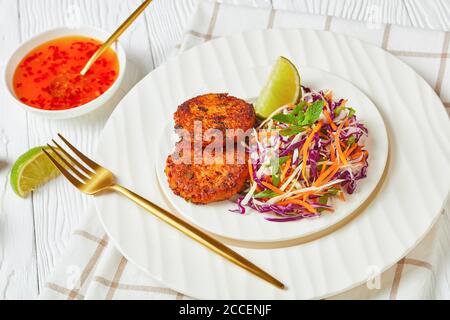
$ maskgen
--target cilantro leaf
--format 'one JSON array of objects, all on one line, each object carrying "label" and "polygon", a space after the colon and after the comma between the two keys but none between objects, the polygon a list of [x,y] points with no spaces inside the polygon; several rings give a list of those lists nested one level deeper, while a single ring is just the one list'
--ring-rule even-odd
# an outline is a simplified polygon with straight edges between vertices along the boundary
[{"label": "cilantro leaf", "polygon": [[254,195],[255,198],[272,198],[276,196],[278,196],[278,194],[270,190],[267,189]]},{"label": "cilantro leaf", "polygon": [[298,103],[292,111],[291,114],[295,116],[298,116],[300,114],[304,114],[304,112],[303,111],[306,104],[304,101],[302,101]]},{"label": "cilantro leaf", "polygon": [[287,137],[297,134],[305,130],[305,126],[313,125],[319,118],[322,112],[324,104],[324,100],[318,100],[309,106],[305,113],[303,110],[306,103],[302,101],[288,114],[279,114],[274,116],[273,119],[280,122],[291,124],[289,127],[280,131],[280,134]]},{"label": "cilantro leaf", "polygon": [[271,159],[272,178],[272,183],[274,186],[278,186],[279,182],[280,182],[279,171],[280,166],[278,157],[277,159]]},{"label": "cilantro leaf", "polygon": [[284,156],[279,158],[271,160],[272,176],[272,183],[274,186],[278,186],[280,182],[280,166],[284,163],[289,159],[289,156]]},{"label": "cilantro leaf", "polygon": [[277,175],[272,175],[272,183],[275,187],[279,187],[278,186],[280,182],[280,177]]},{"label": "cilantro leaf", "polygon": [[344,110],[346,107],[344,106],[339,106],[341,107],[337,107],[334,111],[334,113],[335,117],[339,116],[339,115],[343,109]]},{"label": "cilantro leaf", "polygon": [[[328,203],[328,196],[324,195],[319,198],[319,203],[325,205]],[[323,208],[318,208],[317,211],[319,212],[321,212],[325,209]]]},{"label": "cilantro leaf", "polygon": [[335,117],[339,116],[340,113],[344,110],[348,110],[348,117],[351,118],[356,112],[356,110],[350,107],[340,106],[335,109],[334,112]]},{"label": "cilantro leaf", "polygon": [[324,102],[323,100],[319,100],[310,105],[305,113],[305,116],[301,124],[304,125],[311,125],[315,123],[319,118],[322,112],[324,106]]},{"label": "cilantro leaf", "polygon": [[297,120],[296,117],[290,114],[281,114],[281,113],[272,117],[272,119],[276,120],[276,121],[294,125],[297,124]]},{"label": "cilantro leaf", "polygon": [[352,135],[348,138],[347,142],[347,146],[352,146],[356,141],[356,139],[354,135]]},{"label": "cilantro leaf", "polygon": [[301,124],[305,117],[305,114],[303,110],[306,104],[303,100],[300,103],[296,105],[292,111],[288,114],[284,114],[280,113],[272,117],[276,121],[294,125]]},{"label": "cilantro leaf", "polygon": [[296,116],[297,124],[300,125],[302,124],[305,118],[305,114],[306,113],[302,112],[300,113]]},{"label": "cilantro leaf", "polygon": [[324,195],[319,198],[319,203],[323,205],[326,205],[328,202],[328,196]]},{"label": "cilantro leaf", "polygon": [[280,134],[283,136],[289,137],[293,135],[295,135],[305,130],[305,127],[303,126],[295,125],[297,126],[292,126],[287,128],[280,131]]},{"label": "cilantro leaf", "polygon": [[285,163],[289,158],[289,156],[282,156],[284,157],[279,157],[279,164],[281,165]]},{"label": "cilantro leaf", "polygon": [[356,110],[350,107],[347,107],[347,111],[348,109],[349,111],[348,117],[351,118],[356,112]]},{"label": "cilantro leaf", "polygon": [[327,193],[331,195],[335,195],[333,196],[337,195],[340,190],[336,188],[333,187],[329,189]]}]

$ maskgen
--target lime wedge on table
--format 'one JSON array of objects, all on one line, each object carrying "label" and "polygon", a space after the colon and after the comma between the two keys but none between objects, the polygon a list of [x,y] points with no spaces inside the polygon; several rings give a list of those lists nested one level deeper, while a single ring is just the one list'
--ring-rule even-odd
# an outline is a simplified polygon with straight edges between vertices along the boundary
[{"label": "lime wedge on table", "polygon": [[[11,185],[16,194],[22,197],[24,197],[41,185],[58,175],[59,171],[51,161],[47,157],[42,150],[43,147],[35,147],[20,156],[14,164],[12,169],[10,179]],[[47,147],[44,148],[50,153],[53,152]]]},{"label": "lime wedge on table", "polygon": [[255,104],[255,110],[257,115],[262,118],[267,118],[276,110],[282,106],[289,103],[295,104],[301,97],[301,81],[299,73],[296,67],[291,61],[284,57],[279,57],[275,64],[269,77],[268,81],[261,91]]}]

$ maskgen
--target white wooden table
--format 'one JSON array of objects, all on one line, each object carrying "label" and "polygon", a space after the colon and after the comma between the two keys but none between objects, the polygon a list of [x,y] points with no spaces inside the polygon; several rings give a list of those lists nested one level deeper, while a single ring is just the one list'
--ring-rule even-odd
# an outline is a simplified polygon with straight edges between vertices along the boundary
[{"label": "white wooden table", "polygon": [[[62,132],[79,147],[89,153],[93,153],[99,135],[109,114],[95,115],[64,121],[51,121],[28,114],[9,102],[3,81],[0,86],[0,299],[12,299],[35,298],[50,272],[91,199],[81,194],[62,179],[57,179],[37,191],[28,199],[19,199],[9,186],[9,171],[16,158],[31,147],[44,144],[58,132]],[[2,74],[9,55],[20,43],[37,33],[53,27],[66,24],[74,19],[79,19],[82,24],[87,24],[111,31],[142,1],[133,0],[0,0],[0,69]],[[256,0],[226,0],[232,3],[288,9],[315,14],[323,14],[359,20],[377,19],[382,22],[432,29],[450,30],[450,0]],[[121,41],[127,51],[129,59],[138,71],[133,77],[132,82],[136,82],[163,62],[182,37],[183,31],[195,6],[195,0],[156,0],[122,37]]]}]

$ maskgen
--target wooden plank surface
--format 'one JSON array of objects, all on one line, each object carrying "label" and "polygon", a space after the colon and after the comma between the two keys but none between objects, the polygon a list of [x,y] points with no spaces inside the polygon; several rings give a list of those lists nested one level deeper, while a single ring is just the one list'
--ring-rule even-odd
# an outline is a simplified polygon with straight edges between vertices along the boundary
[{"label": "wooden plank surface", "polygon": [[[0,91],[0,299],[31,298],[35,297],[49,274],[90,200],[60,179],[39,190],[29,199],[20,199],[13,194],[8,182],[11,165],[19,155],[33,146],[44,144],[58,132],[62,132],[78,146],[91,155],[95,149],[98,137],[109,115],[109,110],[71,120],[55,121],[39,118],[15,108],[8,99],[3,82]],[[0,0],[0,65],[2,73],[7,58],[20,42],[39,32],[58,26],[70,24],[87,24],[111,31],[139,4],[139,0]],[[378,21],[432,29],[450,30],[450,0],[420,1],[416,0],[226,0],[224,2],[253,6],[292,10],[315,14],[323,14],[358,20],[374,19]],[[163,63],[182,38],[183,32],[196,5],[196,0],[155,0],[150,7],[122,37],[121,41],[127,52],[131,67],[125,90],[151,70]]]},{"label": "wooden plank surface", "polygon": [[[61,252],[73,229],[77,224],[81,215],[86,209],[90,199],[76,190],[62,179],[58,179],[36,192],[32,196],[36,241],[37,266],[39,286],[45,283],[46,275],[51,271],[56,259]],[[21,1],[19,9],[21,14],[20,25],[21,35],[24,40],[36,33],[54,27],[66,24],[69,19],[77,21],[82,25],[91,25],[111,32],[140,4],[139,0],[127,1],[115,0],[101,1],[84,0],[77,1],[41,0],[39,1]],[[70,120],[49,120],[30,115],[27,122],[30,146],[42,145],[46,143],[59,132],[63,133],[78,146],[87,153],[92,154],[96,145],[97,139],[109,115],[106,111]],[[153,69],[153,62],[150,50],[148,35],[144,16],[141,16],[121,38],[121,42],[129,55],[129,59],[137,70],[140,70],[138,79]]]},{"label": "wooden plank surface", "polygon": [[[13,107],[5,89],[2,77],[0,95],[0,223],[0,299],[27,298],[33,297],[38,288],[37,278],[35,242],[35,232],[31,199],[23,200],[15,196],[9,185],[9,172],[11,165],[22,152],[28,148],[29,144],[28,137],[27,114],[23,111]],[[0,0],[0,28],[1,32],[0,41],[0,68],[2,76],[10,51],[5,49],[13,49],[20,43],[19,14],[17,2],[8,0]],[[2,30],[8,30],[7,34]]]},{"label": "wooden plank surface", "polygon": [[354,0],[273,0],[273,6],[278,9],[295,10],[301,12],[335,16],[347,19],[352,19],[364,21],[375,19],[381,22],[438,30],[450,30],[450,1],[446,0],[433,0],[429,1],[417,0],[366,0],[364,1]]}]

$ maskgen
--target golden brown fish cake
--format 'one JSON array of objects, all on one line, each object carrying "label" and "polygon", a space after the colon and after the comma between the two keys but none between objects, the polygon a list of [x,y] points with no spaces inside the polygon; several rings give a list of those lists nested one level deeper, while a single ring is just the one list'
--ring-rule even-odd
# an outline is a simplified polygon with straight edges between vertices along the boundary
[{"label": "golden brown fish cake", "polygon": [[[190,163],[184,163],[174,155],[169,155],[166,161],[166,166],[165,171],[169,185],[173,192],[186,200],[196,204],[206,204],[211,202],[220,201],[228,199],[243,189],[248,178],[248,171],[246,161],[246,155],[240,158],[241,162],[238,162],[238,151],[232,150],[220,155],[209,157],[204,157],[200,163],[194,163],[193,156]],[[234,160],[232,164],[227,164],[225,160],[230,158]],[[233,155],[229,154],[233,151]]]},{"label": "golden brown fish cake", "polygon": [[[212,93],[201,95],[188,100],[180,105],[174,115],[175,129],[183,129],[188,130],[192,138],[194,133],[194,121],[201,121],[203,133],[210,129],[216,129],[220,130],[225,138],[227,129],[240,129],[244,131],[254,127],[256,119],[255,111],[252,105],[241,99],[229,95],[225,93]],[[204,137],[202,145],[206,145],[215,139]],[[224,144],[227,139],[223,139]]]}]

